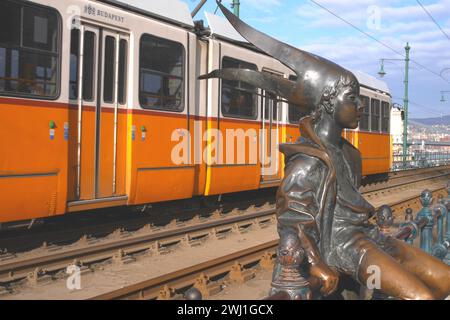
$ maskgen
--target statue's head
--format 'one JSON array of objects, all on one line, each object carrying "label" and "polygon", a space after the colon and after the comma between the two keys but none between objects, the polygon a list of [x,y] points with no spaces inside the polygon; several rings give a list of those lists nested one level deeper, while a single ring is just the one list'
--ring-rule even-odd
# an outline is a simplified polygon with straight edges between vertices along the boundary
[{"label": "statue's head", "polygon": [[326,112],[331,115],[334,120],[340,127],[344,128],[353,129],[357,128],[361,116],[359,106],[360,99],[359,96],[360,91],[359,88],[359,84],[353,74],[349,73],[344,73],[337,81],[333,87],[326,87],[318,107],[320,112]]},{"label": "statue's head", "polygon": [[239,80],[254,85],[286,100],[300,109],[301,114],[318,116],[327,114],[342,128],[349,128],[353,129],[358,126],[359,116],[358,106],[359,102],[359,83],[354,74],[340,66],[328,60],[284,43],[254,29],[242,21],[218,2],[219,6],[227,19],[240,34],[249,42],[264,52],[276,59],[289,68],[297,75],[295,81],[252,70],[226,69],[216,70],[208,75],[200,77],[201,79],[212,78],[220,78],[230,80]]}]

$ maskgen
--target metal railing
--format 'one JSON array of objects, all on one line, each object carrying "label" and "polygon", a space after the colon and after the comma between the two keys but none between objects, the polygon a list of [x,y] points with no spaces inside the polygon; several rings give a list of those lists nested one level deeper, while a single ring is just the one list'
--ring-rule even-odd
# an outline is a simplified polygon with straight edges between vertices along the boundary
[{"label": "metal railing", "polygon": [[393,156],[392,171],[399,171],[408,169],[421,168],[426,168],[430,167],[441,166],[450,164],[450,152],[437,152],[421,151],[417,151],[407,155],[405,165],[403,161],[403,154],[394,154]]}]

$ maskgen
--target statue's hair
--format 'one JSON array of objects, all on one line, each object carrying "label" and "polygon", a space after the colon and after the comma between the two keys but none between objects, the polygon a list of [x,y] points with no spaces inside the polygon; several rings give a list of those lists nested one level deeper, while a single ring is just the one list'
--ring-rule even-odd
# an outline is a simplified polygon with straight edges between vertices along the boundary
[{"label": "statue's hair", "polygon": [[335,100],[339,94],[343,90],[350,88],[354,88],[359,86],[357,81],[352,74],[348,73],[340,76],[339,80],[337,80],[333,87],[328,86],[324,88],[319,104],[318,109],[323,109],[329,114],[333,113],[334,109]]},{"label": "statue's hair", "polygon": [[352,73],[348,73],[341,75],[332,87],[328,86],[324,88],[319,104],[307,115],[304,116],[308,117],[312,117],[313,122],[317,122],[321,117],[324,111],[329,114],[333,114],[335,106],[335,101],[340,92],[346,89],[351,88],[358,88],[359,84]]}]

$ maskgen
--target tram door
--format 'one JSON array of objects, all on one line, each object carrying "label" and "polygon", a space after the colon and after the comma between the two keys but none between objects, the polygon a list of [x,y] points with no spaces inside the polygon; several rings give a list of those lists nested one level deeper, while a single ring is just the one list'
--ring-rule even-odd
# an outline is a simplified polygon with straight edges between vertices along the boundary
[{"label": "tram door", "polygon": [[[278,148],[279,138],[279,125],[281,117],[280,115],[281,111],[280,105],[277,101],[277,97],[265,91],[262,91],[261,120],[262,124],[261,141],[261,181],[271,181],[280,179],[279,156]],[[263,70],[265,72],[280,76],[281,75]]]},{"label": "tram door", "polygon": [[127,99],[126,89],[127,85],[127,65],[129,45],[129,38],[126,34],[86,24],[82,24],[79,29],[72,29],[71,37],[69,99],[71,104],[69,120],[69,201],[75,201],[97,199],[107,199],[125,195],[126,147],[127,123],[126,119]]}]

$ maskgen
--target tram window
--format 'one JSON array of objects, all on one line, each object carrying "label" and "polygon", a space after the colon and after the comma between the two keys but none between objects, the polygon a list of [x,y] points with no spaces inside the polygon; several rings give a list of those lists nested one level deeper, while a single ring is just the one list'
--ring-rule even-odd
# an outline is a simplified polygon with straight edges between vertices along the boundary
[{"label": "tram window", "polygon": [[105,40],[104,63],[104,71],[103,98],[104,102],[112,103],[114,95],[114,86],[115,64],[115,51],[116,41],[114,37],[110,36],[106,36]]},{"label": "tram window", "polygon": [[370,101],[369,97],[361,95],[360,97],[361,101],[361,107],[363,107],[362,117],[361,118],[359,126],[360,130],[370,130],[370,108],[369,110]]},{"label": "tram window", "polygon": [[183,45],[180,43],[149,35],[145,35],[141,37],[140,50],[140,92],[139,97],[141,107],[145,109],[156,109],[180,112],[184,110],[183,100],[184,90],[184,81],[185,51]]},{"label": "tram window", "polygon": [[371,131],[377,132],[380,131],[380,100],[376,99],[371,99]]},{"label": "tram window", "polygon": [[[92,101],[94,97],[94,88],[93,90],[94,80],[95,42],[96,34],[90,31],[86,31],[84,34],[84,45],[83,68],[83,99],[87,101]],[[80,33],[79,29],[73,29],[71,32],[71,45],[70,64],[69,87],[69,98],[73,100],[78,99],[78,89],[79,55]]]},{"label": "tram window", "polygon": [[[301,112],[301,110],[299,106],[291,104],[289,104],[288,109],[288,119],[289,123],[294,124],[298,124],[301,118],[302,118],[307,115],[306,114],[305,112]],[[297,76],[291,75],[289,76],[289,80],[293,81],[297,81]]]},{"label": "tram window", "polygon": [[122,39],[120,40],[119,49],[119,69],[118,90],[119,90],[118,95],[118,99],[120,104],[125,104],[126,98],[126,87],[127,65],[127,52],[128,44],[126,40]]},{"label": "tram window", "polygon": [[54,98],[58,95],[59,55],[59,45],[60,21],[56,11],[35,6],[31,4],[25,5],[15,1],[3,0],[0,4],[0,94],[33,96],[43,98]]},{"label": "tram window", "polygon": [[389,133],[390,121],[390,104],[387,102],[382,101],[382,125],[381,131],[384,133]]},{"label": "tram window", "polygon": [[72,29],[71,32],[70,58],[70,63],[69,86],[69,99],[73,100],[78,98],[78,73],[79,53],[80,31],[77,29]]},{"label": "tram window", "polygon": [[[264,105],[264,118],[265,120],[269,120],[278,121],[278,112],[279,104],[277,100],[277,96],[274,95],[266,91],[263,91]],[[270,108],[272,105],[272,116],[270,119]]]},{"label": "tram window", "polygon": [[95,57],[96,47],[95,49],[96,41],[96,34],[90,31],[86,31],[84,37],[84,46],[83,69],[83,99],[91,102],[94,98],[94,79],[95,71],[94,73],[95,61]]},{"label": "tram window", "polygon": [[[240,81],[236,81],[222,80],[222,103],[221,108],[223,116],[228,117],[236,118],[257,119],[257,89],[256,87]],[[234,59],[225,56],[222,61],[222,68],[232,68],[258,70],[256,66],[257,65]]]}]

